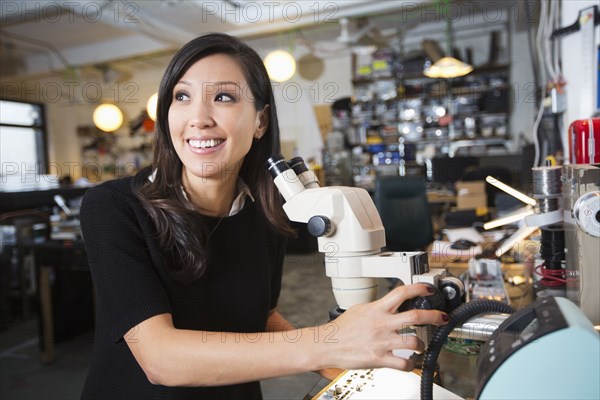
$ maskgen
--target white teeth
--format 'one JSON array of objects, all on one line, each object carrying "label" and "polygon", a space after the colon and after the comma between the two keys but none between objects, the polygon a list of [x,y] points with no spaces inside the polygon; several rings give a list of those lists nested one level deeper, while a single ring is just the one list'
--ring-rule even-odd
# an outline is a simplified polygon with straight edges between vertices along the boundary
[{"label": "white teeth", "polygon": [[192,147],[204,149],[205,148],[211,148],[216,146],[222,143],[224,140],[220,139],[200,140],[192,140],[192,139],[187,142],[192,146]]}]

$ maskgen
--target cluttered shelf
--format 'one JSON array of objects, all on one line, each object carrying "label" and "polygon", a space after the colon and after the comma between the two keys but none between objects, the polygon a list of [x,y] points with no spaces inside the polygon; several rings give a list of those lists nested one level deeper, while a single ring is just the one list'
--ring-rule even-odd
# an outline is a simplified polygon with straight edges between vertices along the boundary
[{"label": "cluttered shelf", "polygon": [[[504,63],[498,63],[494,64],[486,64],[475,67],[472,73],[474,75],[496,73],[503,73],[510,68],[510,64]],[[417,71],[415,72],[403,73],[398,75],[395,79],[401,81],[408,80],[420,80],[431,81],[432,79],[424,75],[422,71]],[[359,76],[353,77],[352,81],[353,85],[361,85],[372,84],[381,79],[394,79],[394,77],[389,76],[387,77],[376,77],[376,78],[365,76]]]},{"label": "cluttered shelf", "polygon": [[12,211],[37,208],[54,204],[54,196],[60,195],[67,199],[82,196],[89,187],[79,187],[71,186],[69,187],[58,187],[45,190],[10,191],[0,191],[0,213],[4,213]]},{"label": "cluttered shelf", "polygon": [[[327,135],[323,161],[326,166],[324,182],[328,185],[340,185],[357,186],[373,190],[376,177],[393,175],[408,176],[415,174],[423,176],[422,170],[427,169],[426,177],[430,180],[432,159],[447,156],[453,158],[458,156],[509,155],[517,148],[515,132],[510,131],[511,61],[508,57],[499,58],[497,48],[490,53],[489,59],[475,66],[469,74],[451,79],[436,79],[424,75],[423,62],[434,57],[437,53],[423,43],[424,59],[413,60],[401,51],[392,48],[380,49],[372,54],[353,57],[353,94],[351,98],[341,99],[332,105],[332,119],[333,131]],[[495,45],[508,38],[499,36],[497,32],[489,32]]]}]

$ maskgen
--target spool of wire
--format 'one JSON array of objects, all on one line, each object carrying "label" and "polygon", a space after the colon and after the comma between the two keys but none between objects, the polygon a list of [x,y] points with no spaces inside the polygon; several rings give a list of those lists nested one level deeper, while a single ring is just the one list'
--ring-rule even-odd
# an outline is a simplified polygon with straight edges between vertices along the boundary
[{"label": "spool of wire", "polygon": [[540,214],[553,211],[560,209],[560,200],[562,193],[562,189],[561,174],[562,168],[558,166],[554,167],[536,167],[532,168],[533,178],[533,197],[538,200]]},{"label": "spool of wire", "polygon": [[562,268],[562,263],[565,258],[565,245],[564,230],[562,225],[551,225],[542,229],[542,236],[540,252],[542,260],[545,260],[545,268],[551,270],[558,270]]},{"label": "spool of wire", "polygon": [[[565,284],[565,267],[564,263],[565,255],[564,228],[561,224],[541,227],[542,239],[540,252],[536,260],[534,280],[538,279],[535,286],[537,296],[550,295],[563,296]],[[533,197],[538,201],[538,213],[547,213],[561,209],[562,187],[561,174],[563,169],[558,166],[532,167],[533,179]]]},{"label": "spool of wire", "polygon": [[542,239],[540,251],[540,256],[542,263],[536,267],[535,271],[541,278],[538,283],[542,288],[560,288],[565,286],[566,282],[564,265],[565,255],[565,249],[564,230],[562,225],[553,225],[542,228]]}]

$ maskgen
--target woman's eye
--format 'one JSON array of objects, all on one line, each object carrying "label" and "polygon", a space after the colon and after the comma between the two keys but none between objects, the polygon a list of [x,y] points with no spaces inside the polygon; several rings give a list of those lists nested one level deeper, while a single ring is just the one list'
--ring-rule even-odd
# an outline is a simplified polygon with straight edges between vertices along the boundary
[{"label": "woman's eye", "polygon": [[176,101],[182,101],[189,100],[189,96],[184,92],[177,92],[174,97]]},{"label": "woman's eye", "polygon": [[220,93],[215,97],[215,101],[220,102],[234,102],[235,100],[235,98],[231,95],[224,93]]}]

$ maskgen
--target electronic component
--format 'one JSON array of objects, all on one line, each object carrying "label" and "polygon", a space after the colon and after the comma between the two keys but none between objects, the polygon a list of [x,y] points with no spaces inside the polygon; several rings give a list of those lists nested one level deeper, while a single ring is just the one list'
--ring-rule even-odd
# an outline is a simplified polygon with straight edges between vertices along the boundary
[{"label": "electronic component", "polygon": [[[415,373],[396,370],[385,368],[380,369],[373,369],[351,370],[345,372],[313,398],[313,400],[370,400],[374,399],[383,400],[400,400],[404,399],[409,400],[419,399],[419,393],[420,377]],[[457,400],[462,398],[453,393],[435,384],[433,388],[433,393],[436,399]]]}]

